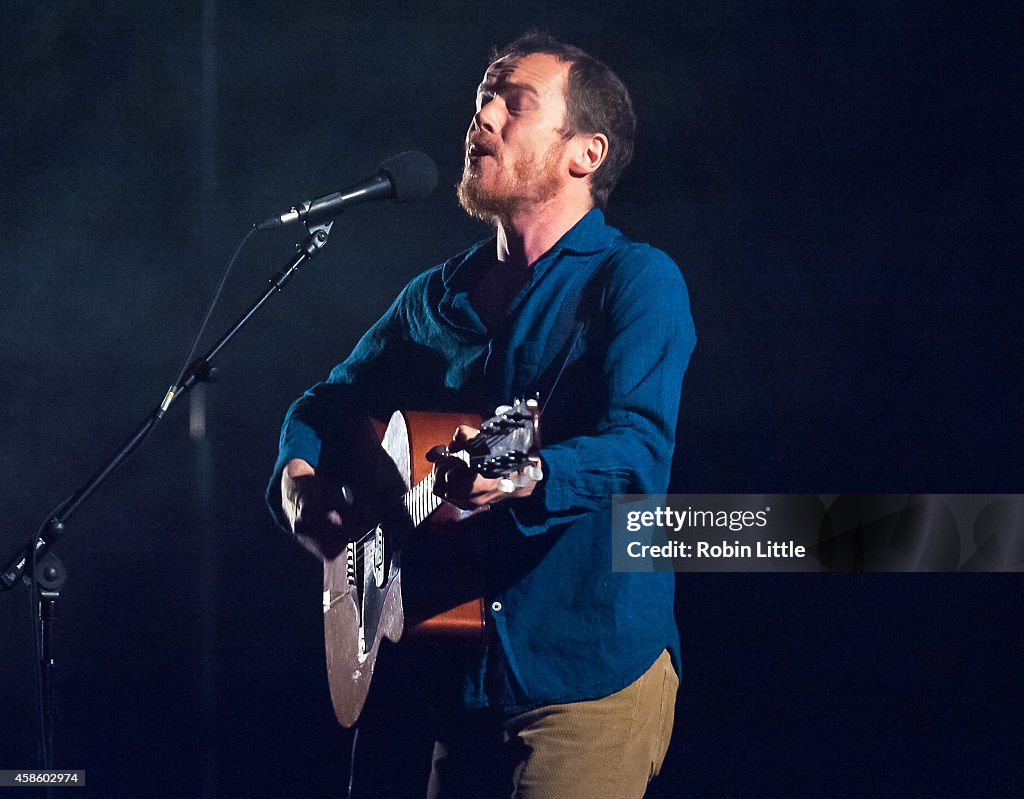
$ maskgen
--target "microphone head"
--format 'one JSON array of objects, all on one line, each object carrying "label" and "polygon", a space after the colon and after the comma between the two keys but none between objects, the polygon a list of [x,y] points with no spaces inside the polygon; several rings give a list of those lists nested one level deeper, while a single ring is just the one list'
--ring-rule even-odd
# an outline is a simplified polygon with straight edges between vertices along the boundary
[{"label": "microphone head", "polygon": [[399,202],[421,200],[429,196],[436,187],[438,180],[438,172],[435,162],[426,154],[416,151],[408,151],[397,154],[381,163],[378,169],[378,174],[385,174],[392,184],[395,199]]}]

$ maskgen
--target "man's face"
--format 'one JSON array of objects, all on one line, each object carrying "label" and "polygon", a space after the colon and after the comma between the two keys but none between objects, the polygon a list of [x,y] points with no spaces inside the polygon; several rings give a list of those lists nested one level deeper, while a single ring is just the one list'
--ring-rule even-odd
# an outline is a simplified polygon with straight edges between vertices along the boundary
[{"label": "man's face", "polygon": [[476,111],[467,133],[465,167],[458,191],[460,202],[468,213],[485,221],[506,220],[522,209],[555,198],[568,177],[566,158],[566,139],[562,132],[566,113],[565,94],[569,65],[548,54],[533,54],[522,57],[501,59],[490,65],[477,92]]}]

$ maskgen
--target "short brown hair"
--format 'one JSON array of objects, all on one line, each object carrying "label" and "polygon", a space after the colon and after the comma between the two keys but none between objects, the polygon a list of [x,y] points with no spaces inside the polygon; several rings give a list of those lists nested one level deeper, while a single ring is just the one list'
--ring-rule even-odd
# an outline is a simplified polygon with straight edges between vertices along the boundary
[{"label": "short brown hair", "polygon": [[621,79],[604,64],[577,47],[562,42],[545,33],[536,31],[526,33],[503,47],[491,52],[491,63],[505,57],[519,58],[534,54],[549,54],[570,65],[566,95],[566,114],[564,136],[570,137],[580,133],[604,133],[608,138],[609,144],[606,159],[591,176],[591,195],[595,205],[603,209],[622,172],[632,159],[636,125],[636,120],[629,94]]}]

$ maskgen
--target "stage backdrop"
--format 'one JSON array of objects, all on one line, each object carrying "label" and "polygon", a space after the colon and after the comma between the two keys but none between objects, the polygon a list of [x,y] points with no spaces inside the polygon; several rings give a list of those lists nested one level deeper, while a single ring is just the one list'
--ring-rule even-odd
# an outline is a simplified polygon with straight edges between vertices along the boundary
[{"label": "stage backdrop", "polygon": [[[56,629],[60,708],[56,765],[88,771],[87,796],[122,797],[341,795],[350,737],[332,721],[321,659],[320,566],[275,530],[262,504],[280,420],[291,399],[328,372],[411,277],[489,233],[460,212],[454,199],[465,131],[489,50],[535,25],[583,46],[617,70],[631,88],[640,122],[637,155],[610,204],[608,219],[633,238],[654,242],[678,261],[689,286],[699,342],[684,386],[675,492],[1014,492],[1022,486],[1021,421],[1021,15],[1014,5],[719,2],[514,4],[361,2],[7,3],[0,117],[3,409],[1,558],[27,539],[49,510],[85,480],[159,401],[178,370],[225,259],[254,221],[367,176],[388,155],[417,148],[436,158],[442,182],[428,203],[356,208],[337,221],[330,243],[219,357],[220,381],[175,406],[148,441],[75,516],[58,551],[69,571]],[[653,796],[1018,795],[1022,787],[1021,582],[1014,575],[685,575],[678,584],[684,663],[674,744]],[[0,770],[37,766],[29,597],[23,588],[0,595],[0,690],[4,715]],[[261,233],[238,262],[210,332],[222,332],[294,250],[296,231]]]}]

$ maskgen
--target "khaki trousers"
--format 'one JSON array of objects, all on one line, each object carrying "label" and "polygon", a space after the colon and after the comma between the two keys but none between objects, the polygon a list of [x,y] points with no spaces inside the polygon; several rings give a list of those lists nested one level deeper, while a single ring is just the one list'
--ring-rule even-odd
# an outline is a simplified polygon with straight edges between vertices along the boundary
[{"label": "khaki trousers", "polygon": [[640,678],[619,692],[598,700],[541,707],[500,722],[490,717],[477,716],[436,742],[427,799],[620,799],[639,799],[661,767],[671,735],[678,680],[666,650]]}]

